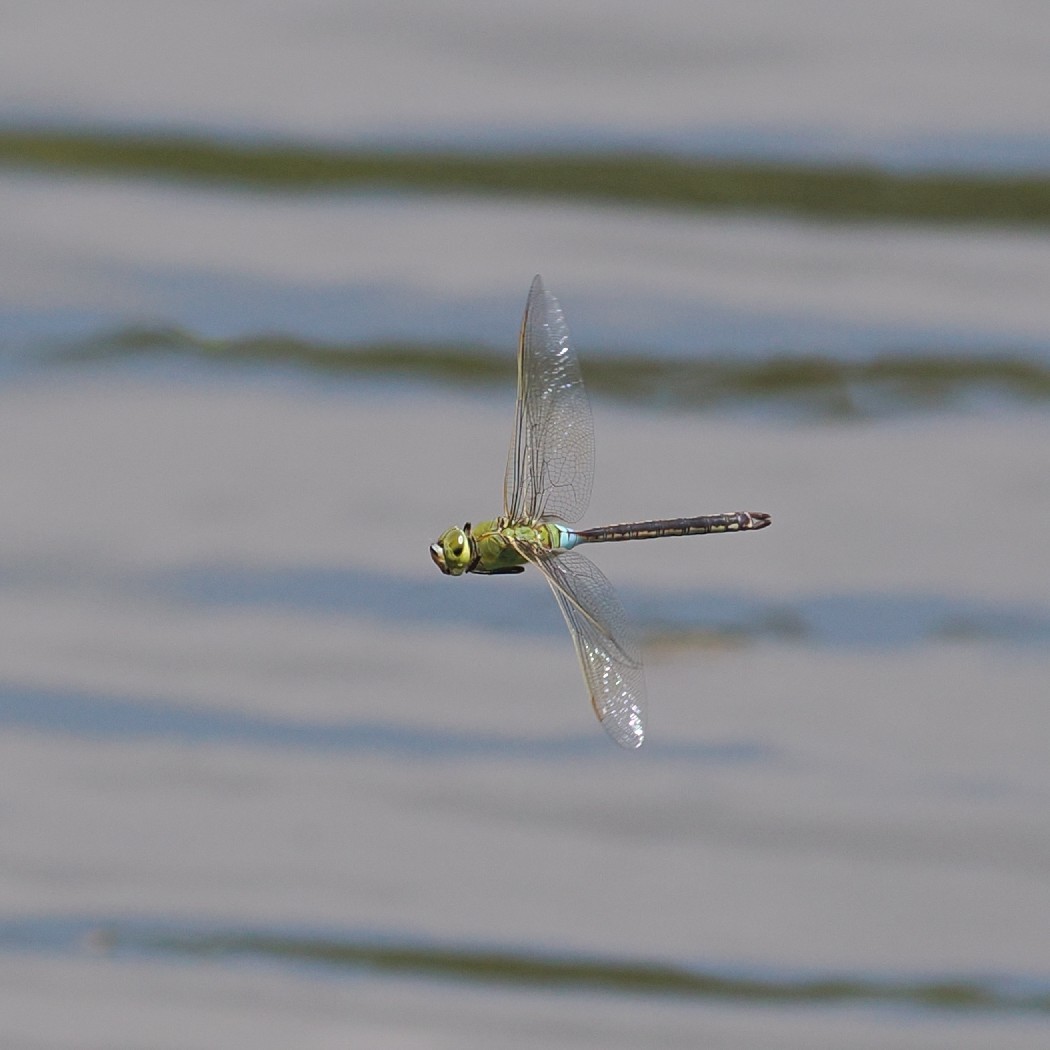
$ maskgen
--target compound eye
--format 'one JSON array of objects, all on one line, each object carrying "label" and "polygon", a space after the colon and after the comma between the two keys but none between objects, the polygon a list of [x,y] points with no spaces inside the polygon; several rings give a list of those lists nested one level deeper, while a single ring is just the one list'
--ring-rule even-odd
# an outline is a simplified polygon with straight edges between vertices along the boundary
[{"label": "compound eye", "polygon": [[461,529],[451,529],[446,535],[445,549],[447,557],[454,561],[458,561],[462,559],[464,554],[468,548],[468,543],[466,535]]},{"label": "compound eye", "polygon": [[449,575],[461,575],[467,571],[474,556],[468,529],[453,526],[444,532],[432,549],[432,556],[441,569]]}]

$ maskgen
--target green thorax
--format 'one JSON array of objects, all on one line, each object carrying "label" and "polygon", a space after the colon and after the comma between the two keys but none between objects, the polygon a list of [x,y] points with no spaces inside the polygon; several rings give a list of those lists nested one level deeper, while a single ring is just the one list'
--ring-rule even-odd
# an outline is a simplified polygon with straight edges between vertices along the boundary
[{"label": "green thorax", "polygon": [[504,518],[479,522],[473,529],[472,534],[478,555],[478,562],[473,571],[492,572],[525,565],[526,560],[513,545],[515,541],[523,545],[537,546],[549,550],[567,546],[566,540],[570,530],[553,523],[522,523],[508,524]]}]

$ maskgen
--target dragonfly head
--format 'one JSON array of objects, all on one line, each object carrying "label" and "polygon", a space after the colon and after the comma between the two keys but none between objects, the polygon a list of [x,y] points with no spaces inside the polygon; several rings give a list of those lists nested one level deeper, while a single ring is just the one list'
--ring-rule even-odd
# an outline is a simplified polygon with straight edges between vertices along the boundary
[{"label": "dragonfly head", "polygon": [[477,559],[474,541],[470,533],[470,523],[466,523],[462,528],[454,526],[446,530],[430,548],[432,558],[440,570],[445,574],[455,576],[464,574]]}]

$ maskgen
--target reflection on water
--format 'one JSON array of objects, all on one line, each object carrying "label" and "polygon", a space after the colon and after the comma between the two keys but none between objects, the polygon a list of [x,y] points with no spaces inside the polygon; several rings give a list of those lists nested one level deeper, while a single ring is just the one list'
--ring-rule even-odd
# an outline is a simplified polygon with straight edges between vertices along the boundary
[{"label": "reflection on water", "polygon": [[[698,588],[658,592],[620,585],[616,588],[640,633],[649,644],[686,644],[691,637],[700,645],[707,639],[749,643],[771,641],[823,646],[908,647],[935,640],[1044,646],[1050,639],[1050,608],[1026,604],[1013,605],[919,593],[851,593],[799,596],[789,604],[774,604],[746,594]],[[439,629],[451,622],[471,631],[535,637],[561,636],[565,629],[545,589],[523,585],[518,579],[468,581],[451,587],[444,578],[429,581],[359,568],[349,569],[329,567],[261,570],[211,565],[137,580],[150,591],[203,606],[263,606],[277,609],[346,614],[387,623],[426,625]]]},{"label": "reflection on water", "polygon": [[[191,744],[224,744],[352,755],[365,754],[397,759],[517,759],[531,761],[600,760],[609,758],[608,742],[598,734],[519,737],[405,724],[343,720],[312,723],[288,718],[265,717],[219,711],[196,704],[180,704],[154,699],[119,699],[113,696],[0,685],[0,728],[18,728],[92,739],[115,740],[165,740]],[[758,742],[680,743],[671,741],[650,743],[646,753],[660,760],[706,764],[749,764],[773,761],[775,754],[767,745]]]}]

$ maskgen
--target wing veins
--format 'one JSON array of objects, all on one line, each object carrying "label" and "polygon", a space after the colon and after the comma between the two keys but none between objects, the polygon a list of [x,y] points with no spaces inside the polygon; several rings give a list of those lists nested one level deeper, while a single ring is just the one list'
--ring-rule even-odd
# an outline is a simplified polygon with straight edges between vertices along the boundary
[{"label": "wing veins", "polygon": [[[510,542],[516,551],[539,568],[550,585],[590,624],[596,635],[608,642],[628,666],[639,668],[643,664],[639,657],[625,650],[622,643],[610,630],[583,602],[578,596],[565,586],[562,580],[550,567],[551,562],[562,555],[549,551],[538,545],[516,540]],[[582,554],[577,553],[577,557],[583,558]]]}]

